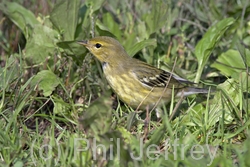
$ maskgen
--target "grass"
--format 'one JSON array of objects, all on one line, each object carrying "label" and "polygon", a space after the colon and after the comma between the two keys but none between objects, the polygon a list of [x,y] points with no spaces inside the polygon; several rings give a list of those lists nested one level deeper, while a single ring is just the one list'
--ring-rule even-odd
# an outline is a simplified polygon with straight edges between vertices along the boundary
[{"label": "grass", "polygon": [[[250,6],[249,1],[180,1],[167,1],[155,0],[151,2],[141,0],[137,1],[125,1],[103,0],[82,2],[78,0],[74,1],[25,1],[18,0],[11,2],[6,1],[0,2],[0,36],[1,40],[0,79],[0,166],[161,166],[228,166],[249,166],[249,116],[250,112],[249,105],[249,46],[250,40],[249,36]],[[188,97],[184,99],[173,99],[170,104],[162,108],[164,114],[158,120],[155,112],[143,112],[139,113],[117,99],[107,83],[103,75],[100,63],[90,55],[88,51],[77,44],[76,40],[86,39],[100,35],[115,36],[122,44],[130,55],[158,67],[169,71],[173,69],[179,75],[189,80],[201,83],[200,85],[217,91],[206,95],[197,95]],[[42,9],[39,4],[46,6]]]}]

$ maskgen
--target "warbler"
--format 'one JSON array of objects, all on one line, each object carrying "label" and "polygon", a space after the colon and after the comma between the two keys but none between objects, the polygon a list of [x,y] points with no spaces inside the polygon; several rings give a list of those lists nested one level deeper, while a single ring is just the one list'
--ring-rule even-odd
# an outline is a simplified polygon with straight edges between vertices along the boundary
[{"label": "warbler", "polygon": [[85,46],[102,64],[103,71],[106,78],[111,87],[121,100],[131,107],[135,109],[142,109],[142,110],[154,108],[157,105],[162,105],[170,102],[172,98],[172,94],[173,92],[175,97],[187,96],[193,94],[201,93],[205,93],[209,92],[206,89],[194,87],[194,83],[180,77],[170,72],[168,72],[150,65],[144,62],[129,56],[122,45],[115,39],[110,37],[104,36],[98,36],[100,37],[95,37],[89,40],[78,41],[78,43]]}]

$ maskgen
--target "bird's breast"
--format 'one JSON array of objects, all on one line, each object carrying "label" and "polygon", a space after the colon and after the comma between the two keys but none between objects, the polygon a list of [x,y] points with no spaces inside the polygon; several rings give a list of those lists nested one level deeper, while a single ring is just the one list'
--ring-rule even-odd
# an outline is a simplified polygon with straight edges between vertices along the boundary
[{"label": "bird's breast", "polygon": [[160,97],[162,93],[163,95],[161,98],[165,99],[166,102],[165,95],[168,95],[158,88],[149,87],[142,84],[135,76],[130,73],[126,71],[121,71],[118,69],[113,68],[107,63],[103,65],[103,71],[109,84],[114,91],[123,102],[132,107],[135,109],[139,106],[142,106],[139,108],[144,109],[148,106],[151,108],[156,104],[158,103],[159,97]]}]

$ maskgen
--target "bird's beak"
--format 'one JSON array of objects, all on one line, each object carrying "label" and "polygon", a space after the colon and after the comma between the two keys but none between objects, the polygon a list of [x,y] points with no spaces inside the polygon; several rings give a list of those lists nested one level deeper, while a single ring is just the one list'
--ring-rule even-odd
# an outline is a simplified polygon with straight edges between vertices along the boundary
[{"label": "bird's beak", "polygon": [[76,42],[78,43],[78,44],[86,46],[88,45],[88,40],[81,40]]}]

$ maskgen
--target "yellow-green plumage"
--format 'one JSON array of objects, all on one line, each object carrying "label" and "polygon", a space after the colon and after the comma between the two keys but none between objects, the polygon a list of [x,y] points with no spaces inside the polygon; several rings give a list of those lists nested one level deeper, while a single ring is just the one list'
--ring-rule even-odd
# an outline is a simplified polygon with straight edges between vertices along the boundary
[{"label": "yellow-green plumage", "polygon": [[128,55],[121,44],[113,38],[104,36],[99,36],[101,37],[96,37],[89,40],[77,42],[83,45],[101,62],[103,67],[103,71],[106,77],[108,82],[119,98],[127,104],[134,108],[140,107],[140,109],[144,109],[148,106],[149,108],[153,108],[157,104],[160,98],[160,104],[167,103],[171,100],[172,96],[173,89],[174,87],[175,96],[179,97],[182,96],[186,96],[192,94],[203,93],[207,93],[207,90],[199,88],[190,87],[193,83],[179,77],[175,75],[147,64],[139,60],[133,58]]}]

